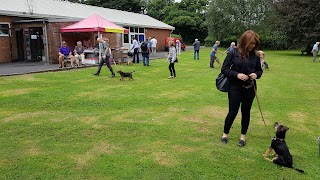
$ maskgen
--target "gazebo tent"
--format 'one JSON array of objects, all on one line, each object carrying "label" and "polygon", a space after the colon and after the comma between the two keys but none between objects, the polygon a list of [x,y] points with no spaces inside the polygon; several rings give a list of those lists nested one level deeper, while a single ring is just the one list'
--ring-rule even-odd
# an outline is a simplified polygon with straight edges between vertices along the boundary
[{"label": "gazebo tent", "polygon": [[[100,32],[120,33],[126,33],[126,35],[129,31],[130,30],[121,27],[113,23],[108,21],[102,17],[96,14],[93,14],[93,15],[74,24],[60,29],[60,41],[62,40],[61,33],[76,32],[98,32],[98,36],[100,37]],[[101,57],[100,48],[99,50],[99,59],[101,58],[100,55]]]},{"label": "gazebo tent", "polygon": [[60,30],[61,33],[72,32],[104,32],[123,33],[128,33],[128,30],[121,27],[113,23],[108,21],[102,17],[96,14],[94,14],[89,17],[72,25],[62,28]]}]

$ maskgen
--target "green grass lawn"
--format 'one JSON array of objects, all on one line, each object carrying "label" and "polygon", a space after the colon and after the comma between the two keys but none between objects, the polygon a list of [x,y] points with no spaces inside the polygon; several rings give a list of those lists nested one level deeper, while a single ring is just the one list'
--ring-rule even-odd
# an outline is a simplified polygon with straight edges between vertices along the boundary
[{"label": "green grass lawn", "polygon": [[[183,52],[176,66],[177,79],[169,79],[168,63],[164,59],[151,61],[151,67],[145,67],[141,64],[113,66],[115,70],[134,71],[134,81],[119,81],[119,74],[114,78],[106,77],[111,74],[105,66],[98,78],[91,74],[96,71],[96,67],[75,70],[24,75],[11,77],[0,77],[0,179],[320,179],[320,161],[317,138],[320,134],[319,126],[320,122],[320,62],[311,62],[312,57],[303,55],[298,51],[265,51],[270,70],[264,72],[262,78],[258,80],[258,93],[267,126],[263,124],[256,101],[253,103],[250,127],[247,136],[247,145],[241,148],[237,145],[240,134],[240,112],[234,123],[229,136],[229,143],[223,145],[220,141],[225,117],[228,111],[227,94],[215,89],[215,79],[221,69],[209,69],[209,48],[201,50],[200,61],[193,61],[193,51]],[[298,168],[305,170],[307,174],[301,174],[292,169],[282,168],[264,160],[262,155],[270,145],[271,140],[268,135],[267,131],[274,135],[272,126],[275,121],[281,122],[289,127],[286,140],[294,159],[294,165]],[[221,61],[226,56],[218,55]]]}]

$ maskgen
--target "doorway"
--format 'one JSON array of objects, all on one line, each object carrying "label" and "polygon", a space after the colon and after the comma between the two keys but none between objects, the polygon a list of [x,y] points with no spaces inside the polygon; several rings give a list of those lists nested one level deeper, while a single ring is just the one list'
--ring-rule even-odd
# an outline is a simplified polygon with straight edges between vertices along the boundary
[{"label": "doorway", "polygon": [[29,40],[30,42],[26,44],[30,44],[30,50],[31,56],[30,61],[43,61],[44,52],[43,35],[43,28],[41,27],[30,27],[29,30],[30,37]]},{"label": "doorway", "polygon": [[18,61],[24,61],[25,57],[24,59],[24,46],[23,46],[24,44],[23,29],[17,29],[15,30],[16,34],[16,39],[18,54]]}]

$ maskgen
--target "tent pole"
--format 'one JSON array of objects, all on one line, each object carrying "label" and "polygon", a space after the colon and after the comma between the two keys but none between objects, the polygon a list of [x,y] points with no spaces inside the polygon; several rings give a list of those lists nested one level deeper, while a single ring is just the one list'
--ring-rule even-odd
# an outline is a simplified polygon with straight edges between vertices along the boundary
[{"label": "tent pole", "polygon": [[[99,44],[99,58],[98,62],[100,63],[101,58],[101,54],[100,41]],[[102,38],[102,36],[100,37],[100,32],[98,30],[98,37],[100,38]]]},{"label": "tent pole", "polygon": [[62,35],[60,31],[60,48],[62,45]]}]

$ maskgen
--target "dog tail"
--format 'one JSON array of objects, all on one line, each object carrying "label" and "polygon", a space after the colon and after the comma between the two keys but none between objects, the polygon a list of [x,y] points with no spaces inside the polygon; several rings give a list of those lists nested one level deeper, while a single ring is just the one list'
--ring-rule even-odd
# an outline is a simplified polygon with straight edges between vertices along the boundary
[{"label": "dog tail", "polygon": [[293,169],[301,173],[305,173],[303,172],[305,171],[294,167],[292,167]]}]

